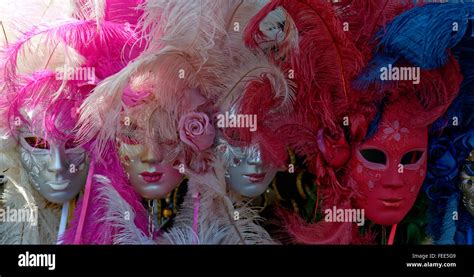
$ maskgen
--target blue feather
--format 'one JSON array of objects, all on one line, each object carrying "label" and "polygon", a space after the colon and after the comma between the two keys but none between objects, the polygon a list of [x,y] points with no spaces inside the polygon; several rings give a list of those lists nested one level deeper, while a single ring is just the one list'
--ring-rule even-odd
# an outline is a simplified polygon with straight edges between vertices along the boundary
[{"label": "blue feather", "polygon": [[[459,94],[457,98],[452,105],[452,106],[448,111],[448,116],[458,116],[460,123],[460,127],[466,130],[470,130],[474,129],[474,37],[466,36],[453,50],[453,52],[459,62],[463,75],[463,80]],[[472,31],[474,28],[472,22],[469,27]]]},{"label": "blue feather", "polygon": [[448,59],[448,50],[456,46],[464,37],[468,29],[469,21],[474,13],[474,3],[445,3],[443,4],[429,4],[414,8],[396,17],[384,30],[378,33],[379,43],[377,48],[387,55],[393,56],[399,58],[403,58],[424,69],[433,69],[444,65]]},{"label": "blue feather", "polygon": [[441,230],[441,237],[436,242],[436,244],[454,244],[454,239],[456,231],[456,223],[453,217],[453,212],[457,212],[459,200],[458,201],[459,195],[455,193],[451,195],[448,201],[442,223]]},{"label": "blue feather", "polygon": [[354,82],[353,85],[356,89],[363,90],[368,89],[369,85],[376,85],[375,90],[379,91],[387,85],[390,85],[391,81],[381,81],[381,69],[388,66],[390,64],[394,65],[398,58],[388,55],[384,55],[378,54],[380,55],[375,55],[372,59],[360,74]]},{"label": "blue feather", "polygon": [[381,102],[378,107],[377,112],[375,116],[370,123],[368,127],[367,133],[365,139],[366,140],[370,139],[377,131],[380,121],[381,121],[384,110],[385,105],[387,101],[385,97]]}]

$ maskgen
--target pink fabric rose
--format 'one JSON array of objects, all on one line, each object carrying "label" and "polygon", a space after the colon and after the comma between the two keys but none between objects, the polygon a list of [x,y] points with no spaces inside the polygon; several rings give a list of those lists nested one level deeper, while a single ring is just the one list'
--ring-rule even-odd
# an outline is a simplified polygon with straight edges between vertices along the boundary
[{"label": "pink fabric rose", "polygon": [[193,151],[200,151],[204,150],[208,148],[213,144],[215,136],[215,129],[210,123],[209,117],[205,113],[199,112],[190,112],[180,118],[179,125],[178,124],[180,138],[183,142],[192,147]]}]

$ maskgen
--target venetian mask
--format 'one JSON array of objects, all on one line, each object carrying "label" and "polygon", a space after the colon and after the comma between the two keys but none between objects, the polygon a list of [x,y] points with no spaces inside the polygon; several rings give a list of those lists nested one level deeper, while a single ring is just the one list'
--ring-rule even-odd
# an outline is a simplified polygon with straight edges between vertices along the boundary
[{"label": "venetian mask", "polygon": [[474,180],[474,149],[470,154],[465,163],[463,167],[463,171],[461,173],[461,183],[460,187],[463,194],[463,203],[466,208],[473,217],[474,215],[474,188],[473,184]]},{"label": "venetian mask", "polygon": [[180,164],[177,157],[169,158],[170,154],[175,152],[177,144],[172,141],[159,141],[155,147],[149,147],[146,143],[138,141],[140,131],[135,127],[132,134],[122,135],[119,139],[119,146],[122,163],[129,178],[130,183],[141,196],[147,199],[159,199],[164,198],[181,183],[183,176],[176,167]]},{"label": "venetian mask", "polygon": [[258,144],[253,144],[249,146],[240,147],[229,144],[228,141],[223,138],[219,138],[217,148],[218,153],[225,160],[225,178],[227,185],[243,196],[251,197],[255,197],[264,193],[277,173],[278,168],[272,165],[267,161],[263,160],[261,150]]},{"label": "venetian mask", "polygon": [[20,132],[19,141],[20,139],[20,156],[21,164],[28,173],[29,178],[34,188],[44,197],[49,201],[56,203],[64,203],[72,199],[78,194],[85,184],[87,178],[89,163],[86,151],[84,148],[75,145],[72,139],[66,141],[55,139],[45,139],[44,137],[23,129]]},{"label": "venetian mask", "polygon": [[375,223],[383,225],[391,225],[400,222],[413,206],[424,179],[426,171],[427,159],[428,127],[417,127],[410,125],[411,120],[407,117],[399,116],[404,109],[404,104],[400,102],[387,108],[375,134],[363,143],[354,147],[349,166],[348,180],[357,192],[356,201],[358,208],[364,209],[366,217]]}]

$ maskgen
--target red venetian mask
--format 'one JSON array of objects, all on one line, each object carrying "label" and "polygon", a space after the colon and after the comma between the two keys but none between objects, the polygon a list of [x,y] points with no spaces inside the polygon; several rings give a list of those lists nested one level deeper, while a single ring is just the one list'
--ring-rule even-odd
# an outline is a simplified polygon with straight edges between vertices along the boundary
[{"label": "red venetian mask", "polygon": [[402,115],[404,111],[412,106],[403,101],[390,106],[386,109],[375,135],[360,145],[355,147],[349,164],[348,180],[358,193],[355,198],[358,208],[364,209],[366,218],[377,224],[390,225],[400,222],[406,215],[413,205],[423,182],[425,176],[427,160],[428,126],[411,126],[411,118]]}]

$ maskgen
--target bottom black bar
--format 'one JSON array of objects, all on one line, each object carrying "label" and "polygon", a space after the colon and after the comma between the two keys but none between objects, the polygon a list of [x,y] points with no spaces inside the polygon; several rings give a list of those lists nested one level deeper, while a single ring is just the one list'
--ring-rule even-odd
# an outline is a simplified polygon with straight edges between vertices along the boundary
[{"label": "bottom black bar", "polygon": [[186,271],[197,272],[201,271],[240,272],[256,271],[261,272],[380,272],[390,273],[419,272],[453,272],[466,274],[454,276],[474,276],[474,247],[468,246],[280,246],[89,246],[5,245],[0,247],[0,277],[7,277],[17,273],[43,272],[54,274],[69,272],[169,272]]}]

